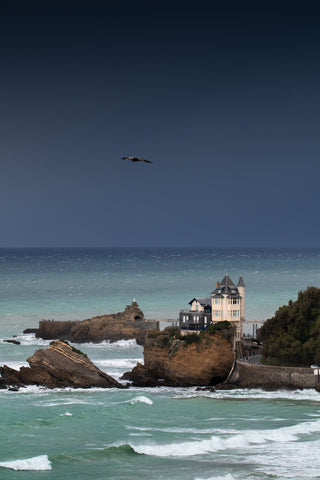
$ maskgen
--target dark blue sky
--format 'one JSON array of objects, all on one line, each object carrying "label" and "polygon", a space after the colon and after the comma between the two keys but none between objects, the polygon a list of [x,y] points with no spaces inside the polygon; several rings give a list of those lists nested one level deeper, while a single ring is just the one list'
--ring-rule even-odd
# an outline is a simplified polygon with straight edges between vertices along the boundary
[{"label": "dark blue sky", "polygon": [[[0,136],[1,173],[0,184],[1,246],[318,246],[320,235],[319,209],[320,149],[319,129],[320,95],[320,1],[184,1],[150,0],[32,1],[2,0],[0,7]],[[152,165],[131,163],[120,160],[123,155],[140,155],[153,161]]]}]

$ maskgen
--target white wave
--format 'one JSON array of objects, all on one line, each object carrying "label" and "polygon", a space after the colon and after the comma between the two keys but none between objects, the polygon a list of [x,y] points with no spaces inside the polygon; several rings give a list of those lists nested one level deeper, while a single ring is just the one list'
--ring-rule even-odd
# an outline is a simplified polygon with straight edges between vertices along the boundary
[{"label": "white wave", "polygon": [[[137,403],[144,403],[149,405],[153,405],[153,401],[147,397],[145,396],[139,395],[141,396],[137,396],[131,399],[113,403],[113,405],[129,404],[133,405]],[[137,427],[136,429],[138,430],[139,428]]]},{"label": "white wave", "polygon": [[34,334],[24,334],[20,336],[17,336],[15,339],[21,342],[21,345],[26,346],[47,346],[50,344],[51,340],[45,340],[40,338],[36,338]]},{"label": "white wave", "polygon": [[35,406],[46,407],[66,406],[67,405],[89,405],[100,406],[104,405],[104,402],[100,402],[87,400],[73,399],[69,399],[71,400],[60,400],[49,402],[39,402],[34,404]]},{"label": "white wave", "polygon": [[138,362],[143,363],[143,358],[126,358],[128,359],[123,358],[117,359],[114,358],[112,359],[95,360],[94,362],[97,366],[104,367],[108,367],[127,368],[131,368],[135,366]]},{"label": "white wave", "polygon": [[52,469],[51,464],[49,460],[47,455],[42,455],[26,459],[20,459],[12,461],[4,462],[0,462],[0,467],[11,469],[17,471],[22,470],[26,470],[43,471]]},{"label": "white wave", "polygon": [[22,362],[6,360],[2,361],[0,359],[0,365],[5,365],[15,370],[19,370],[22,366],[29,366],[28,362]]},{"label": "white wave", "polygon": [[125,429],[144,432],[148,431],[157,432],[173,433],[178,434],[191,434],[195,435],[206,434],[211,434],[215,433],[224,434],[235,434],[239,432],[238,430],[215,428],[201,429],[197,428],[177,427],[166,427],[162,428],[154,427],[140,427],[127,425]]},{"label": "white wave", "polygon": [[198,391],[192,388],[179,391],[177,388],[174,398],[179,399],[183,398],[186,399],[191,399],[197,397],[227,399],[238,399],[249,400],[247,399],[280,400],[310,400],[320,402],[320,393],[313,389],[296,390],[292,391],[285,390],[267,391],[260,389],[245,389],[223,390],[219,390],[212,392],[206,390],[202,391]]},{"label": "white wave", "polygon": [[206,478],[204,478],[197,477],[193,480],[236,480],[234,476],[230,473],[222,476],[218,476]]},{"label": "white wave", "polygon": [[276,443],[293,442],[298,440],[300,435],[305,435],[320,431],[320,420],[313,422],[307,422],[287,427],[282,427],[278,429],[257,431],[249,430],[231,436],[227,438],[216,436],[212,436],[208,439],[178,443],[166,444],[161,445],[157,444],[131,445],[137,453],[162,457],[179,457],[199,455],[230,449],[242,449],[247,447],[252,444],[255,445],[261,445],[270,442]]},{"label": "white wave", "polygon": [[121,378],[124,372],[124,370],[119,371],[119,370],[112,369],[108,368],[107,370],[100,367],[102,371],[103,371],[114,378],[116,380],[120,383],[121,383],[125,385],[127,382],[127,380],[122,380]]},{"label": "white wave", "polygon": [[301,442],[302,441],[288,443],[281,449],[277,443],[269,444],[266,449],[264,445],[246,455],[246,462],[255,464],[258,472],[263,472],[263,477],[268,476],[275,478],[305,480],[309,479],[312,480],[319,478],[320,463],[319,456],[315,453],[319,451],[320,441],[318,438],[317,440]]},{"label": "white wave", "polygon": [[138,396],[134,398],[130,401],[131,404],[140,403],[144,403],[149,405],[153,405],[153,401],[152,400],[145,396]]},{"label": "white wave", "polygon": [[59,415],[60,417],[67,416],[72,416],[72,413],[68,412],[66,412],[64,413]]},{"label": "white wave", "polygon": [[110,342],[109,340],[105,340],[99,343],[87,342],[89,343],[83,343],[80,345],[86,346],[90,346],[91,348],[95,348],[99,349],[104,348],[110,349],[121,348],[126,349],[130,348],[139,347],[142,349],[142,347],[138,345],[135,339],[132,339],[126,340],[123,339],[115,342]]}]

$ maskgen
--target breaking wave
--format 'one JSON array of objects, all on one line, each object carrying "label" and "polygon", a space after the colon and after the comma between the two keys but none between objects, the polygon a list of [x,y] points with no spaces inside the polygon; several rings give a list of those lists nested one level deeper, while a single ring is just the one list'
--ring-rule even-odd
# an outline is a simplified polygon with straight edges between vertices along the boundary
[{"label": "breaking wave", "polygon": [[41,455],[39,456],[26,459],[20,459],[12,461],[4,462],[0,462],[0,467],[5,468],[11,469],[17,471],[27,471],[25,470],[39,471],[52,470],[51,463],[49,460],[47,455]]},{"label": "breaking wave", "polygon": [[51,340],[45,340],[40,338],[36,338],[34,333],[30,334],[25,334],[16,336],[15,340],[19,341],[23,346],[47,346],[49,345]]},{"label": "breaking wave", "polygon": [[230,473],[225,475],[212,477],[206,478],[201,478],[197,477],[193,480],[236,480],[234,476]]},{"label": "breaking wave", "polygon": [[149,405],[153,405],[153,401],[147,397],[143,396],[138,396],[129,401],[131,404],[140,403],[144,403]]},{"label": "breaking wave", "polygon": [[107,367],[128,368],[132,368],[136,366],[137,362],[143,363],[143,358],[122,358],[118,359],[112,358],[114,359],[107,359],[95,360],[94,363],[101,368],[102,367]]},{"label": "breaking wave", "polygon": [[286,390],[265,391],[261,389],[245,389],[223,390],[217,390],[213,392],[207,391],[198,391],[194,388],[179,391],[177,387],[174,398],[179,399],[183,398],[186,399],[191,399],[201,397],[218,399],[241,399],[246,400],[250,399],[277,400],[283,400],[287,401],[289,400],[300,401],[311,400],[316,402],[320,402],[320,393],[313,389],[295,390],[290,391]]},{"label": "breaking wave", "polygon": [[160,457],[180,457],[200,455],[230,449],[241,449],[253,445],[261,445],[270,442],[280,443],[289,442],[293,442],[299,440],[299,435],[308,435],[316,432],[320,432],[320,420],[313,422],[307,422],[287,427],[283,427],[274,430],[248,431],[229,436],[229,438],[218,436],[212,436],[208,439],[178,443],[164,444],[154,444],[132,445],[133,449],[140,454],[150,455]]},{"label": "breaking wave", "polygon": [[128,400],[118,402],[114,403],[117,405],[124,404],[129,404],[133,405],[138,403],[142,403],[150,405],[153,405],[153,401],[147,397],[142,395],[140,395]]},{"label": "breaking wave", "polygon": [[99,343],[87,342],[89,343],[83,343],[82,345],[86,346],[85,345],[99,349],[99,348],[110,349],[120,348],[125,349],[137,347],[139,347],[135,339],[133,339],[125,340],[123,339],[115,342],[110,342],[109,340],[105,340]]}]

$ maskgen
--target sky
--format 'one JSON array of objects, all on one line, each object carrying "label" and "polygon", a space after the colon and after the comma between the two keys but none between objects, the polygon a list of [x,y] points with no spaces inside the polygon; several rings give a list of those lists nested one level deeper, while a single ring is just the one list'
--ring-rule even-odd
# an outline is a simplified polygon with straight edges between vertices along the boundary
[{"label": "sky", "polygon": [[[319,209],[320,149],[319,126],[320,98],[320,5],[318,0],[238,1],[112,0],[68,1],[2,0],[0,6],[0,160],[0,247],[140,247],[149,246],[202,247],[318,247],[320,235]],[[135,154],[151,160],[153,164],[129,162],[121,157]]]}]

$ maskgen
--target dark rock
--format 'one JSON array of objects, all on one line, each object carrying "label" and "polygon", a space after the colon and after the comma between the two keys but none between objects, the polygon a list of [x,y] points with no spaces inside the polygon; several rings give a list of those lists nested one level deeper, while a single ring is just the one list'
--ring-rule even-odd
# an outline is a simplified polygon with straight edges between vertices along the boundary
[{"label": "dark rock", "polygon": [[47,339],[65,339],[75,343],[100,342],[107,340],[113,342],[124,339],[136,339],[138,344],[143,345],[146,338],[147,332],[154,329],[159,330],[159,321],[148,321],[144,319],[144,315],[135,301],[132,304],[127,306],[123,312],[93,317],[93,318],[80,321],[65,321],[41,320],[36,335],[38,338]]},{"label": "dark rock", "polygon": [[124,380],[129,380],[134,386],[141,387],[156,387],[163,384],[162,379],[158,379],[157,371],[152,371],[148,370],[145,366],[140,363],[136,363],[138,364],[129,372],[127,372],[120,378]]},{"label": "dark rock", "polygon": [[27,359],[30,367],[21,367],[19,371],[12,369],[5,365],[0,368],[1,380],[1,384],[15,387],[35,384],[49,388],[63,388],[67,387],[78,388],[89,388],[93,387],[112,388],[126,388],[114,379],[97,368],[85,355],[76,352],[66,343],[58,341],[53,341],[48,348],[37,350],[32,356]]},{"label": "dark rock", "polygon": [[37,334],[38,330],[38,328],[28,328],[24,330],[23,333],[24,334],[29,334],[34,333],[32,334]]},{"label": "dark rock", "polygon": [[217,388],[213,387],[207,386],[209,387],[198,387],[197,386],[196,391],[205,391],[214,392],[217,390],[215,389]]},{"label": "dark rock", "polygon": [[4,339],[3,341],[7,343],[11,343],[16,345],[20,345],[21,343],[22,342],[12,339]]}]

